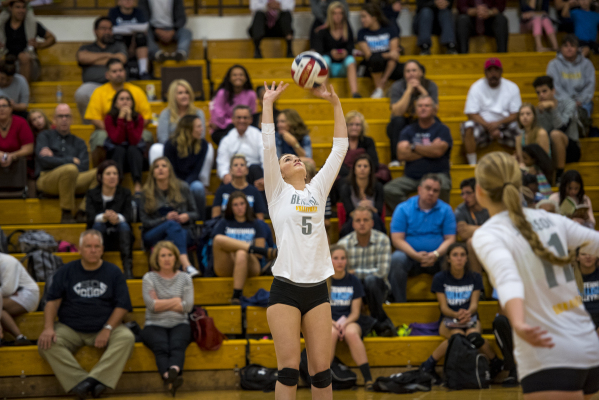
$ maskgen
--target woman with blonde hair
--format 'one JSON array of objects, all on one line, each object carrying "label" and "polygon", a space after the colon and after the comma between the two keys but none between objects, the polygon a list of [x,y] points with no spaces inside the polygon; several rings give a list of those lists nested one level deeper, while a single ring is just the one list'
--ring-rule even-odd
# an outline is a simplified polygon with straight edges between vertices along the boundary
[{"label": "woman with blonde hair", "polygon": [[369,155],[371,161],[374,167],[374,172],[378,171],[379,165],[379,159],[374,140],[367,135],[369,127],[365,119],[364,115],[357,111],[350,111],[345,116],[345,120],[348,132],[349,148],[342,167],[339,174],[342,178],[348,176],[357,157],[365,153]]},{"label": "woman with blonde hair", "polygon": [[520,191],[522,184],[521,172],[515,159],[504,152],[493,152],[482,158],[475,169],[477,199],[480,205],[488,210],[491,218],[475,232],[472,241],[474,250],[487,272],[514,331],[515,355],[525,400],[537,399],[562,400],[589,398],[599,390],[599,338],[589,315],[584,308],[571,264],[579,247],[584,253],[599,256],[599,232],[583,227],[564,217],[539,210],[522,208]]},{"label": "woman with blonde hair", "polygon": [[172,241],[179,251],[182,269],[194,277],[200,273],[192,266],[187,255],[187,247],[193,243],[194,236],[195,222],[198,218],[197,208],[187,183],[179,180],[174,173],[172,166],[167,157],[160,157],[151,164],[149,175],[143,188],[140,205],[140,217],[142,224],[142,237],[145,247],[150,248],[160,241],[165,240]]},{"label": "woman with blonde hair", "polygon": [[206,121],[204,112],[193,104],[194,98],[194,92],[190,84],[186,80],[180,79],[176,79],[169,85],[167,102],[167,106],[160,114],[157,129],[157,142],[151,146],[149,153],[149,161],[151,165],[155,159],[164,155],[164,145],[175,131],[178,123],[181,118],[186,115],[195,115],[201,120],[204,132],[206,129]]},{"label": "woman with blonde hair", "polygon": [[46,130],[51,128],[51,123],[49,119],[42,110],[38,109],[30,109],[27,119],[35,138],[41,131]]},{"label": "woman with blonde hair", "polygon": [[187,315],[192,310],[194,303],[194,292],[192,279],[189,275],[179,272],[180,262],[179,249],[170,241],[160,241],[154,246],[150,259],[150,265],[152,270],[144,275],[142,281],[142,290],[146,311],[145,325],[141,335],[144,344],[151,349],[155,356],[157,367],[165,386],[174,396],[177,389],[182,385],[183,381],[181,376],[185,358],[185,352],[190,342],[191,334],[191,329]]},{"label": "woman with blonde hair", "polygon": [[523,163],[522,148],[525,146],[531,144],[538,144],[551,158],[551,153],[550,140],[547,131],[538,124],[537,111],[533,105],[529,103],[523,103],[519,110],[517,121],[518,125],[522,132],[520,139],[516,138],[515,142],[516,146],[516,155],[518,162]]},{"label": "woman with blonde hair", "polygon": [[189,186],[195,200],[200,219],[204,221],[205,213],[205,205],[206,187],[209,187],[211,170],[214,160],[214,150],[211,144],[206,141],[204,128],[201,120],[195,115],[186,115],[180,119],[175,132],[166,143],[164,149],[164,155],[168,158],[172,165],[176,176],[181,180],[186,182]]},{"label": "woman with blonde hair", "polygon": [[277,155],[279,158],[283,154],[291,154],[299,156],[301,158],[312,158],[312,147],[308,129],[300,115],[293,109],[286,109],[281,111],[277,117],[277,124],[276,122],[277,131],[275,135],[277,150]]}]

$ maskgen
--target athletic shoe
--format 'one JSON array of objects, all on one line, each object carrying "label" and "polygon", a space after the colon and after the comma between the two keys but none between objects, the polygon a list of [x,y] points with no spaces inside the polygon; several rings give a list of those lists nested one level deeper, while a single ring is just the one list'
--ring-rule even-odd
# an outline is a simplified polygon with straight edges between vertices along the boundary
[{"label": "athletic shoe", "polygon": [[503,380],[502,385],[504,387],[514,387],[519,385],[519,383],[517,377],[517,370],[515,367],[514,369],[510,371],[509,375]]},{"label": "athletic shoe", "polygon": [[190,265],[186,268],[186,272],[190,275],[191,278],[193,278],[200,275],[199,271],[194,267]]},{"label": "athletic shoe", "polygon": [[494,379],[503,369],[503,360],[502,360],[497,357],[494,358],[494,359],[490,361],[490,369],[491,379]]},{"label": "athletic shoe", "polygon": [[187,56],[186,52],[181,50],[177,50],[174,54],[173,52],[173,57],[175,61],[180,62],[187,60]]},{"label": "athletic shoe", "polygon": [[167,59],[167,55],[164,51],[160,50],[158,50],[155,54],[155,60],[160,63],[164,63]]},{"label": "athletic shoe", "polygon": [[400,167],[401,165],[399,161],[395,160],[393,161],[391,161],[388,165],[388,167]]},{"label": "athletic shoe", "polygon": [[27,337],[23,335],[19,335],[16,339],[14,343],[15,346],[29,346],[34,345],[32,344],[34,343],[27,339]]},{"label": "athletic shoe", "polygon": [[376,88],[376,90],[372,93],[371,98],[376,99],[383,98],[384,96],[384,91],[380,88]]}]

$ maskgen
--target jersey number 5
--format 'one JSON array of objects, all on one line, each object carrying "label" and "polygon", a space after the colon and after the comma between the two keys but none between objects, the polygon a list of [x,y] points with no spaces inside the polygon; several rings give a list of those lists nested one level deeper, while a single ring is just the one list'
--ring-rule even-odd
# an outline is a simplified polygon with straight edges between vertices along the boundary
[{"label": "jersey number 5", "polygon": [[[545,260],[542,260],[547,281],[549,288],[553,288],[558,286],[555,273],[554,266],[549,262]],[[553,233],[547,243],[548,247],[553,247],[557,250],[558,256],[563,257],[568,256],[557,234]],[[575,280],[574,272],[571,265],[566,265],[568,266],[563,267],[564,273],[566,278],[566,282],[569,282]]]},{"label": "jersey number 5", "polygon": [[312,227],[311,218],[313,217],[305,216],[303,217],[302,218],[302,234],[306,235],[310,235],[312,232]]}]

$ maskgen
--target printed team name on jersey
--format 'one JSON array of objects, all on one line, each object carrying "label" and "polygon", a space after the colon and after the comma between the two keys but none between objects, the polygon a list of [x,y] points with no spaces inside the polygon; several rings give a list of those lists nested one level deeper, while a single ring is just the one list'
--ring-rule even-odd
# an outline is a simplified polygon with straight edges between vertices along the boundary
[{"label": "printed team name on jersey", "polygon": [[581,72],[567,73],[569,72],[561,72],[562,77],[565,79],[576,79],[578,80],[582,78]]},{"label": "printed team name on jersey", "polygon": [[256,234],[255,229],[251,228],[245,228],[225,227],[225,236],[236,239],[241,241],[248,242],[252,242]]},{"label": "printed team name on jersey", "polygon": [[386,50],[389,48],[390,38],[390,33],[383,33],[385,34],[373,35],[366,35],[365,38],[372,52],[373,51],[377,51]]},{"label": "printed team name on jersey", "polygon": [[592,281],[588,282],[584,282],[584,296],[583,301],[585,302],[589,302],[599,300],[599,281]]},{"label": "printed team name on jersey", "polygon": [[448,305],[456,306],[461,305],[467,302],[471,297],[474,285],[457,286],[453,286],[444,284],[445,289],[445,293]]},{"label": "printed team name on jersey", "polygon": [[290,204],[296,205],[295,209],[299,212],[306,213],[317,213],[319,204],[316,199],[312,195],[309,200],[302,199],[298,194],[293,194],[291,200]]},{"label": "printed team name on jersey", "polygon": [[554,312],[558,315],[566,311],[571,310],[580,306],[584,303],[581,296],[576,296],[576,297],[566,302],[555,304],[553,307]]},{"label": "printed team name on jersey", "polygon": [[73,286],[73,290],[81,297],[86,298],[96,298],[100,297],[105,293],[107,289],[107,285],[105,283],[95,280],[88,280],[86,281],[79,282]]},{"label": "printed team name on jersey", "polygon": [[544,229],[547,229],[555,226],[551,220],[547,218],[540,218],[532,221],[531,220],[531,224],[532,226],[534,231],[540,231]]},{"label": "printed team name on jersey", "polygon": [[331,306],[346,306],[350,305],[353,298],[353,286],[331,286]]}]

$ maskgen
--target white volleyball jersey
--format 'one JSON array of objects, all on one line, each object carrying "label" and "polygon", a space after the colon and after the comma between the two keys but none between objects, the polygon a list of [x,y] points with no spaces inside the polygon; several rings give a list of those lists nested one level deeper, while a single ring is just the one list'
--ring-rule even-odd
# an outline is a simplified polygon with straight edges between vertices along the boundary
[{"label": "white volleyball jersey", "polygon": [[[492,217],[476,231],[473,237],[473,247],[487,272],[493,285],[497,290],[502,307],[512,298],[523,298],[526,324],[547,330],[555,345],[552,349],[533,347],[514,333],[515,353],[520,378],[542,370],[554,368],[573,368],[584,369],[599,366],[599,339],[589,315],[586,311],[576,284],[573,268],[552,265],[536,256],[526,240],[515,227],[506,211]],[[526,217],[545,246],[556,255],[564,256],[586,242],[585,252],[599,256],[599,233],[559,215],[538,210],[524,209]]]},{"label": "white volleyball jersey", "polygon": [[319,283],[334,274],[325,227],[324,216],[327,198],[345,157],[348,147],[348,138],[334,138],[332,151],[324,165],[303,191],[299,191],[284,181],[281,174],[276,149],[274,124],[262,124],[262,129],[264,152],[264,169],[265,191],[268,202],[269,212],[275,232],[278,251],[278,255],[272,270],[274,276],[285,278],[296,283]]}]

